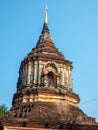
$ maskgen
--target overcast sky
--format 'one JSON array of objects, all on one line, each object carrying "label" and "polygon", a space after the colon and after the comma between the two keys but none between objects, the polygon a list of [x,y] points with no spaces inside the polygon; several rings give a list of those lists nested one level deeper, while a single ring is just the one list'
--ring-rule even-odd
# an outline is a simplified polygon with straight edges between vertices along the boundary
[{"label": "overcast sky", "polygon": [[73,89],[75,93],[79,94],[81,100],[79,105],[82,110],[89,116],[95,117],[98,122],[98,0],[0,0],[0,104],[6,104],[10,109],[13,95],[16,91],[16,86],[18,78],[18,72],[21,62],[24,58],[31,50],[35,46],[41,32],[43,24],[44,18],[44,7],[47,2],[48,8],[48,19],[51,36],[56,46],[65,56],[69,60],[73,62],[73,68],[72,72],[73,82]]}]

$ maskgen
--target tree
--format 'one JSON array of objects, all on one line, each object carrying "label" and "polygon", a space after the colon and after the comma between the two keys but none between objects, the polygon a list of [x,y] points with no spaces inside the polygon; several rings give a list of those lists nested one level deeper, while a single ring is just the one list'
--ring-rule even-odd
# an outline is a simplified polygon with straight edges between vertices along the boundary
[{"label": "tree", "polygon": [[7,114],[8,110],[8,106],[7,108],[5,104],[1,104],[3,105],[0,105],[0,117],[3,117]]}]

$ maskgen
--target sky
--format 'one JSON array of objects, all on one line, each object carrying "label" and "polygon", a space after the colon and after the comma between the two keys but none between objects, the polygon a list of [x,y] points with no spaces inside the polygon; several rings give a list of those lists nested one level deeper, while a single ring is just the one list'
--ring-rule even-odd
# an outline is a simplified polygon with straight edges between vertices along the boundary
[{"label": "sky", "polygon": [[51,36],[56,46],[64,55],[67,59],[73,62],[72,79],[73,77],[73,91],[78,94],[81,100],[79,106],[88,116],[95,117],[98,122],[98,63],[98,0],[0,0],[0,105],[4,104],[10,108],[11,106],[13,95],[16,91],[16,86],[18,78],[18,73],[21,62],[24,58],[32,49],[36,44],[41,32],[43,26],[44,16],[44,7],[47,3],[48,9],[48,24],[50,31]]}]

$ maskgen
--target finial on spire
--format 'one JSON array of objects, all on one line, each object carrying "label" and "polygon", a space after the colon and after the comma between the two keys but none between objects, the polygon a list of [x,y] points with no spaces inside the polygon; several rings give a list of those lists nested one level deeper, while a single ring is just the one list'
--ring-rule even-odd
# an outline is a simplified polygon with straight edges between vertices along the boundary
[{"label": "finial on spire", "polygon": [[48,17],[47,16],[48,8],[46,4],[45,8],[45,12],[44,23],[48,23]]},{"label": "finial on spire", "polygon": [[42,31],[42,35],[44,33],[48,33],[49,34],[48,24],[48,20],[47,13],[48,9],[47,4],[44,9],[45,11],[44,22]]}]

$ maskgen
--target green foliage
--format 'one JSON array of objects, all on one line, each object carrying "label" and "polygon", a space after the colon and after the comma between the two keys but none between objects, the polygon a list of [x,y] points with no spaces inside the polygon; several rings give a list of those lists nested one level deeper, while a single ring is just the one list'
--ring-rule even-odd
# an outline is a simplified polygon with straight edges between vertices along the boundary
[{"label": "green foliage", "polygon": [[3,105],[0,105],[0,117],[3,117],[7,114],[8,110],[8,106],[7,108],[5,104],[1,104]]}]

